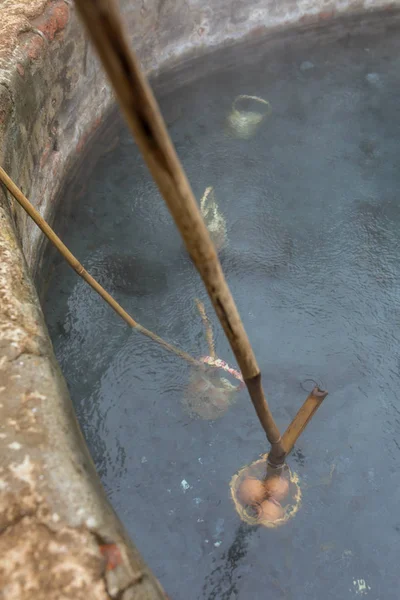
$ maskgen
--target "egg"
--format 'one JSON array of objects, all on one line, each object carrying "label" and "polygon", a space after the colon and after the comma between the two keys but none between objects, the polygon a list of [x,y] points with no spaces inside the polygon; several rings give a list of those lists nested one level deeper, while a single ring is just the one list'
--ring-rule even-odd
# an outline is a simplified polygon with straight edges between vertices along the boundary
[{"label": "egg", "polygon": [[284,477],[278,475],[274,475],[267,478],[264,482],[264,486],[266,493],[267,497],[272,498],[278,502],[280,502],[288,495],[289,491],[289,481]]},{"label": "egg", "polygon": [[241,483],[239,490],[239,497],[242,503],[246,505],[256,505],[262,502],[266,496],[266,492],[263,484],[260,480],[253,478],[247,478]]},{"label": "egg", "polygon": [[271,500],[265,500],[258,506],[257,511],[258,515],[257,517],[260,522],[269,522],[273,523],[280,519],[284,518],[284,510],[280,504]]}]

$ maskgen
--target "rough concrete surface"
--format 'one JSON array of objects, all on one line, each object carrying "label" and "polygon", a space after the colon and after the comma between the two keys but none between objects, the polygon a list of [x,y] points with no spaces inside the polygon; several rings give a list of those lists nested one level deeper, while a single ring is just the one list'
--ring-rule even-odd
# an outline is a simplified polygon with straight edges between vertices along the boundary
[{"label": "rough concrete surface", "polygon": [[163,598],[163,594],[135,551],[125,539],[118,523],[106,500],[76,423],[64,381],[53,356],[34,288],[30,282],[28,272],[10,220],[5,210],[1,208],[0,213],[0,388],[0,449],[0,598],[38,598],[82,598],[89,593],[95,598],[116,597],[128,588],[148,590],[142,598]]},{"label": "rough concrete surface", "polygon": [[[14,599],[103,598],[164,598],[164,593],[126,537],[104,494],[76,421],[63,377],[56,363],[31,277],[37,267],[42,236],[18,206],[3,193],[0,197],[0,598]],[[59,188],[63,177],[110,106],[112,95],[69,0],[0,0],[0,115],[1,163],[43,215],[51,221]],[[174,62],[183,55],[225,43],[248,34],[259,35],[269,28],[304,21],[323,20],[345,11],[389,7],[400,3],[381,0],[255,0],[250,3],[239,0],[142,0],[138,2],[124,0],[120,3],[135,47],[147,71],[154,71]]]}]

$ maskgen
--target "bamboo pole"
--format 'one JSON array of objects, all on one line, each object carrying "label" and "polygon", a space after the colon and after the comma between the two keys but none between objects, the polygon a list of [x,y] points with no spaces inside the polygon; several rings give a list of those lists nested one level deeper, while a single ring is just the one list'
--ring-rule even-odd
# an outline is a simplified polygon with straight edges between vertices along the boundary
[{"label": "bamboo pole", "polygon": [[206,334],[206,338],[208,346],[210,356],[214,359],[216,358],[215,344],[211,324],[206,313],[204,305],[199,299],[196,299],[196,304],[200,315],[202,319]]},{"label": "bamboo pole", "polygon": [[130,48],[128,38],[115,0],[75,0],[75,4],[102,61],[128,123],[151,173],[159,188],[181,234],[190,255],[203,280],[218,317],[233,350],[257,414],[271,445],[269,460],[277,465],[284,463],[284,451],[281,441],[281,436],[265,398],[262,386],[260,370],[237,309],[224,277],[220,263],[190,186],[170,138],[156,101],[134,53]]},{"label": "bamboo pole", "polygon": [[328,394],[328,392],[320,389],[316,386],[311,392],[298,412],[282,436],[282,441],[286,456],[290,453],[299,437],[322,403]]},{"label": "bamboo pole", "polygon": [[42,217],[7,174],[1,166],[0,168],[0,179],[13,196],[56,248],[76,273],[86,281],[111,307],[119,315],[133,328],[154,341],[169,351],[175,354],[189,363],[198,367],[202,367],[201,363],[185,352],[170,344],[154,333],[137,323],[121,306],[85,269],[82,265],[69,250],[48,224]]},{"label": "bamboo pole", "polygon": [[[132,318],[113,298],[84,268],[81,264],[68,249],[47,223],[1,167],[0,168],[0,179],[9,191],[78,275],[86,281],[130,326],[171,352],[195,366],[200,368],[204,368],[202,364],[187,353],[173,346],[149,330],[143,327]],[[320,389],[316,386],[309,395],[300,409],[282,436],[282,444],[285,457],[290,453],[299,437],[326,397],[328,392]],[[216,356],[212,330],[202,302],[196,298],[196,303],[206,329],[206,335],[210,354],[214,359]]]}]

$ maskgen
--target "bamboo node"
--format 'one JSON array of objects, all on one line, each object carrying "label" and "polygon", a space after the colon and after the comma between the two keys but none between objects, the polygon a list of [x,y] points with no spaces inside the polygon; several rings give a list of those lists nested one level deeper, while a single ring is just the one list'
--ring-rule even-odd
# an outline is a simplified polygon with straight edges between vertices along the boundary
[{"label": "bamboo node", "polygon": [[282,436],[280,435],[278,439],[275,441],[271,442],[272,445],[280,444],[282,441]]}]

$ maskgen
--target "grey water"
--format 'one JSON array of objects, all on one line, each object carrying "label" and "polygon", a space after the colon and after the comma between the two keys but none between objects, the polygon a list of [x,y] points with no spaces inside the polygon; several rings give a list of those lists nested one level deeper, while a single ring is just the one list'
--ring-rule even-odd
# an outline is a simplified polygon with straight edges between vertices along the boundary
[{"label": "grey water", "polygon": [[[265,389],[279,426],[284,430],[306,397],[304,381],[313,378],[331,392],[298,443],[288,463],[299,476],[303,503],[294,518],[281,528],[250,527],[240,521],[230,497],[229,482],[234,473],[266,451],[266,440],[244,390],[221,419],[205,421],[188,412],[183,401],[191,367],[131,329],[57,257],[48,251],[43,304],[55,351],[69,385],[77,415],[109,499],[143,555],[172,598],[301,600],[344,599],[398,600],[400,536],[400,404],[399,348],[400,332],[400,30],[397,16],[355,18],[317,29],[294,31],[221,50],[154,80],[154,88],[171,135],[198,200],[210,185],[227,224],[227,242],[219,257],[262,370]],[[213,325],[218,355],[234,367],[236,363],[170,216],[120,116],[114,111],[87,149],[62,193],[55,227],[74,254],[138,322],[196,357],[207,354],[206,337],[194,300],[201,298]],[[228,133],[225,122],[239,93],[259,96],[269,101],[273,110],[248,140]]]}]

